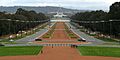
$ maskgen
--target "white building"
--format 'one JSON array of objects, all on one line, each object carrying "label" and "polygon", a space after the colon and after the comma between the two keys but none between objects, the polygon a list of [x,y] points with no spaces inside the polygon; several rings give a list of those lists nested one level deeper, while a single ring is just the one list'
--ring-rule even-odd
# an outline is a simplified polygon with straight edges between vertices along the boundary
[{"label": "white building", "polygon": [[56,15],[53,15],[53,19],[52,17],[51,22],[70,22],[70,20],[66,18],[68,18],[68,16],[63,13],[61,8],[57,10],[59,11],[56,12]]},{"label": "white building", "polygon": [[55,14],[54,17],[55,18],[60,18],[67,17],[67,15],[65,15],[61,12],[57,12],[56,16]]}]

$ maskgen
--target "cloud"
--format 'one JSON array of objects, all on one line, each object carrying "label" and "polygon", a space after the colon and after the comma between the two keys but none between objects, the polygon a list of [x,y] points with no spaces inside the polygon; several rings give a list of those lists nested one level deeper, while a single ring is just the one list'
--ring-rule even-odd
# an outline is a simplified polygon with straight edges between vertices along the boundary
[{"label": "cloud", "polygon": [[0,5],[3,6],[16,6],[14,5],[20,6],[18,5],[23,6],[59,6],[59,5],[63,7],[72,8],[70,7],[77,9],[87,9],[96,10],[97,9],[108,10],[110,5],[115,2],[120,0],[108,0],[110,1],[106,0],[0,0]]}]

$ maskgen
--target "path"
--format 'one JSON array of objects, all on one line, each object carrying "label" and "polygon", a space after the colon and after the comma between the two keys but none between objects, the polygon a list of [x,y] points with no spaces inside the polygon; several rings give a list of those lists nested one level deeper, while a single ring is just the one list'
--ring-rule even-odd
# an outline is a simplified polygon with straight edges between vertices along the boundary
[{"label": "path", "polygon": [[76,60],[76,57],[79,57],[79,53],[78,53],[77,49],[69,47],[52,47],[54,48],[50,47],[44,47],[43,51],[44,49],[44,53],[40,55],[40,59],[43,60]]},{"label": "path", "polygon": [[[47,46],[43,48],[44,53],[40,55],[40,59],[43,60],[77,60],[77,59],[80,55],[77,50],[78,49],[72,48],[69,46],[53,46],[53,49],[52,46]],[[64,44],[71,43],[75,43],[76,44],[80,42],[74,41],[76,42],[71,41],[73,42],[69,41],[69,42],[65,40],[71,40],[71,39],[67,34],[65,30],[65,26],[63,25],[66,23],[62,22],[57,22],[53,35],[51,38],[52,42],[49,41],[49,43],[60,44],[58,43]]]},{"label": "path", "polygon": [[56,25],[55,30],[51,39],[52,40],[69,40],[69,36],[68,38],[66,31],[65,33],[65,28],[64,23],[60,22],[59,21]]}]

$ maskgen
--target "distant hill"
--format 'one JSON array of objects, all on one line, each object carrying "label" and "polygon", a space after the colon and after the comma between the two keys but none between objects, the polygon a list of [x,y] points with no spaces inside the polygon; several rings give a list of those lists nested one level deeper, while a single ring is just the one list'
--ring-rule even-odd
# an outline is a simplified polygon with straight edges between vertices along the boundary
[{"label": "distant hill", "polygon": [[[42,7],[28,6],[10,6],[8,7],[0,6],[0,10],[1,12],[5,11],[9,13],[15,13],[18,8],[22,8],[28,10],[33,10],[37,12],[37,13],[41,12],[46,14],[55,12],[59,11],[57,10],[61,8],[59,7],[54,7],[50,6]],[[65,8],[61,7],[62,11],[62,12],[67,13],[71,13],[84,12],[88,10],[78,10]]]}]

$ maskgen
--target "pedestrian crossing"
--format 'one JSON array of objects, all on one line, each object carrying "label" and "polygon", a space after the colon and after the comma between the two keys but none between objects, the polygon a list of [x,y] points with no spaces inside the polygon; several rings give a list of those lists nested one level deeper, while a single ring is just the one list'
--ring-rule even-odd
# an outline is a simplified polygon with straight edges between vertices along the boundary
[{"label": "pedestrian crossing", "polygon": [[68,43],[70,44],[62,43],[57,44],[59,43],[47,43],[43,44],[9,44],[4,46],[68,46],[77,45],[78,46],[82,44],[72,44]]},{"label": "pedestrian crossing", "polygon": [[61,40],[57,39],[59,40],[43,40],[43,42],[79,42],[76,40],[63,40],[59,39]]},{"label": "pedestrian crossing", "polygon": [[[43,46],[72,46],[73,44],[54,44],[56,43],[52,44],[40,44]],[[75,45],[76,45],[78,44],[74,44]]]}]

